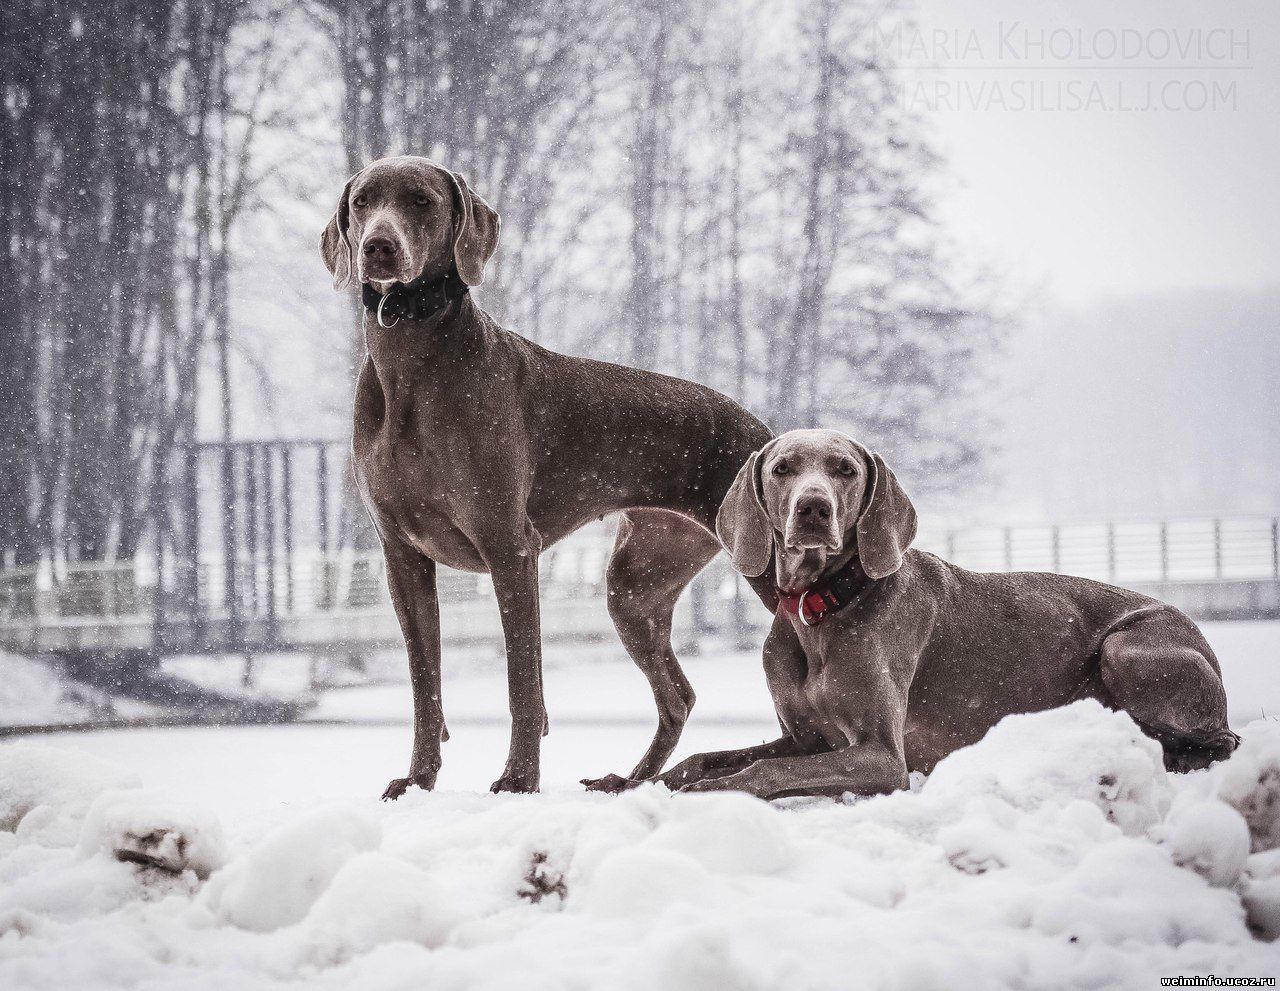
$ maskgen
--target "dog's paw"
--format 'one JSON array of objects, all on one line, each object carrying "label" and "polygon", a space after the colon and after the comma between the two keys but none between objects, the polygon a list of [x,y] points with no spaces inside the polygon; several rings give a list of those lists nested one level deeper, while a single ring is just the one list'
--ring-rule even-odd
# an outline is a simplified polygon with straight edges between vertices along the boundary
[{"label": "dog's paw", "polygon": [[579,781],[584,785],[588,791],[596,791],[613,794],[638,787],[643,782],[611,773],[596,779],[584,778]]},{"label": "dog's paw", "polygon": [[413,782],[411,778],[398,778],[392,780],[387,786],[381,796],[381,801],[392,801],[396,800],[404,794]]},{"label": "dog's paw", "polygon": [[490,792],[495,793],[509,792],[514,793],[536,793],[539,789],[539,775],[535,773],[505,773],[491,785]]},{"label": "dog's paw", "polygon": [[434,775],[417,775],[408,777],[394,779],[388,784],[381,797],[381,801],[394,801],[401,797],[410,787],[415,785],[428,792],[434,788]]}]

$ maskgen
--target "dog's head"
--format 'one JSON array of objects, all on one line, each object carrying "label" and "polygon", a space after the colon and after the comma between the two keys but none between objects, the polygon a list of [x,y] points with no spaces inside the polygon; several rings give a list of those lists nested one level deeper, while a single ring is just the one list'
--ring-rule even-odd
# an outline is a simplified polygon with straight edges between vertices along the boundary
[{"label": "dog's head", "polygon": [[419,156],[403,156],[375,161],[347,181],[333,216],[321,236],[321,253],[338,289],[346,289],[356,281],[378,283],[384,292],[393,282],[407,283],[423,275],[431,277],[446,275],[455,263],[462,280],[472,287],[482,284],[484,266],[498,244],[500,216],[468,186],[463,177]]},{"label": "dog's head", "polygon": [[717,533],[739,571],[751,577],[762,574],[776,553],[777,586],[791,592],[808,587],[833,563],[855,552],[868,576],[879,579],[897,571],[916,532],[916,510],[880,454],[873,453],[847,435],[833,430],[795,430],[778,437],[747,459],[722,503],[716,521]]}]

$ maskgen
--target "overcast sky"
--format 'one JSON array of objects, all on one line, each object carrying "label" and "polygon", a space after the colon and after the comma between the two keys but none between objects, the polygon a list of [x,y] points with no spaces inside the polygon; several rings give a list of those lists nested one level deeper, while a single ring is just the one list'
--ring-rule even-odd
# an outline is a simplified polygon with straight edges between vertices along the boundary
[{"label": "overcast sky", "polygon": [[962,240],[1031,284],[1048,277],[1055,294],[1065,302],[1089,302],[1101,295],[1198,286],[1256,287],[1275,283],[1280,264],[1280,155],[1280,4],[1272,0],[1226,0],[1216,3],[1157,0],[1033,2],[1014,0],[917,0],[919,34],[902,38],[907,63],[933,67],[916,72],[905,97],[927,107],[960,186],[947,198],[944,213]]},{"label": "overcast sky", "polygon": [[918,31],[882,40],[913,70],[901,99],[928,114],[954,181],[939,198],[940,212],[967,256],[990,265],[1027,301],[1025,322],[1013,339],[991,403],[1003,425],[993,492],[962,498],[945,512],[959,522],[1200,517],[1280,513],[1280,187],[1280,4],[1272,0],[1229,0],[1219,3],[1116,0],[906,0],[915,3]]}]

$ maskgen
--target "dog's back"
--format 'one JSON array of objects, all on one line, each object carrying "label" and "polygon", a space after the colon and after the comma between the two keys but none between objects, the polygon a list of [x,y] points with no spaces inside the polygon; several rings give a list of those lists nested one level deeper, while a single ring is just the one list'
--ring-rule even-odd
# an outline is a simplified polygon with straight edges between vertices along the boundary
[{"label": "dog's back", "polygon": [[[720,502],[743,462],[773,436],[764,424],[732,399],[702,384],[651,371],[555,352],[503,329],[503,347],[527,368],[527,376],[538,385],[512,396],[512,402],[523,403],[535,473],[545,476],[569,463],[590,480],[592,488],[615,502],[608,511],[642,505],[668,508],[688,514],[711,529]],[[564,493],[551,488],[533,491],[530,515],[540,516],[539,495],[544,493],[562,506]]]}]

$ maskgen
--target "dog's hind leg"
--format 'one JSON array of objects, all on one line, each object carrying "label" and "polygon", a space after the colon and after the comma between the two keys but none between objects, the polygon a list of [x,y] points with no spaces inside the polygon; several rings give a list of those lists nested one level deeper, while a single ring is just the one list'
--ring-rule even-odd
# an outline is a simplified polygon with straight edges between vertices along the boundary
[{"label": "dog's hind leg", "polygon": [[620,637],[632,660],[648,678],[658,712],[658,728],[649,747],[628,778],[613,774],[597,779],[584,779],[583,783],[593,790],[617,791],[632,781],[651,777],[660,771],[676,745],[695,701],[695,694],[674,653],[671,642],[674,607],[682,591],[721,548],[710,532],[689,518],[666,510],[638,509],[623,513],[606,575],[608,610]]},{"label": "dog's hind leg", "polygon": [[1101,678],[1116,705],[1128,712],[1147,734],[1162,744],[1167,769],[1181,771],[1205,767],[1232,754],[1240,739],[1228,727],[1226,696],[1217,659],[1193,622],[1171,608],[1152,611],[1106,635],[1100,649]]}]

